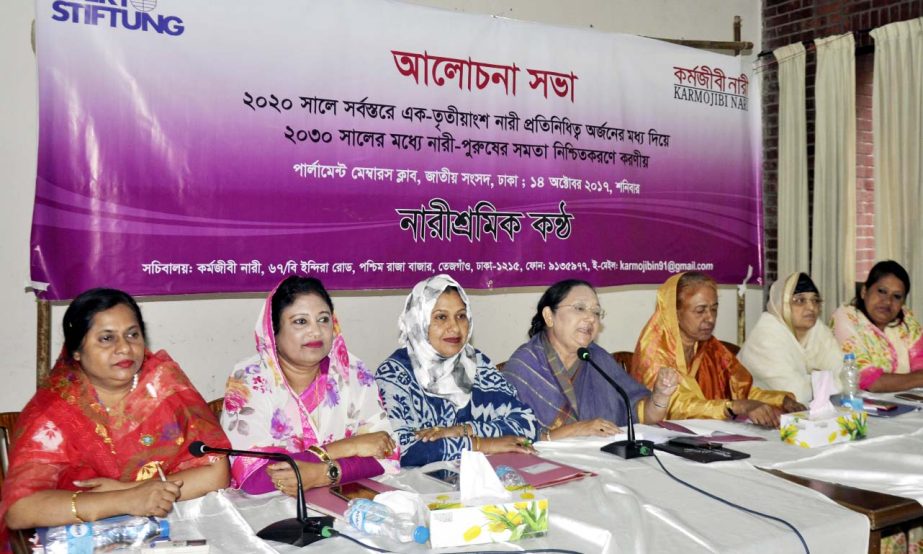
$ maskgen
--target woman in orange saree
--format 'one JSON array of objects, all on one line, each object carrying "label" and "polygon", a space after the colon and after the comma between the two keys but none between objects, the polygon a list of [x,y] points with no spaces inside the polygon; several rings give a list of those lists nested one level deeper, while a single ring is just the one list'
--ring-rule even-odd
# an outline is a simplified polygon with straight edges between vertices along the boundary
[{"label": "woman in orange saree", "polygon": [[746,416],[754,423],[768,427],[778,427],[780,413],[804,409],[790,393],[779,391],[766,391],[753,386],[751,373],[713,335],[717,314],[717,286],[714,280],[702,273],[691,272],[673,275],[658,289],[656,310],[639,336],[632,362],[631,375],[651,388],[661,367],[674,367],[680,375],[680,385],[671,398],[667,418],[672,419],[724,419]]}]

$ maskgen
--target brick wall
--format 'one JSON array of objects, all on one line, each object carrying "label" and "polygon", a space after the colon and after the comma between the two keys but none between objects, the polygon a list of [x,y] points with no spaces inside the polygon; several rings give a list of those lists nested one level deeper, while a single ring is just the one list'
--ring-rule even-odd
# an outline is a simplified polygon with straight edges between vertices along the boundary
[{"label": "brick wall", "polygon": [[864,281],[875,260],[874,229],[874,175],[872,125],[872,97],[873,53],[858,55],[856,61],[856,135],[856,167],[857,190],[856,200],[857,218],[856,238],[857,242],[856,261],[856,281]]},{"label": "brick wall", "polygon": [[[870,51],[873,42],[867,31],[891,23],[923,16],[923,0],[763,0],[762,51],[770,51],[789,44],[849,32],[855,32],[857,47],[856,73],[857,146],[857,280],[864,280],[874,260],[874,226],[873,203],[874,190],[872,148],[872,91],[873,55]],[[778,122],[778,71],[773,56],[760,58],[757,64],[763,82],[763,192],[766,257],[766,282],[770,283],[777,278],[777,240],[778,218],[777,212]],[[815,53],[812,46],[807,46],[806,66],[807,136],[809,169],[808,174],[809,197],[813,196],[814,108]]]}]

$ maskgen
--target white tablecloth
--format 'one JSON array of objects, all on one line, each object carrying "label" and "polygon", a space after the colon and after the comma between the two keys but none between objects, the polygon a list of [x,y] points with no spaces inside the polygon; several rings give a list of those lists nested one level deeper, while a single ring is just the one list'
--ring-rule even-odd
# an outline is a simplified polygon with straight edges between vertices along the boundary
[{"label": "white tablecloth", "polygon": [[[589,439],[537,444],[541,456],[595,472],[598,476],[542,490],[549,499],[550,527],[547,537],[514,543],[448,549],[452,551],[479,550],[514,550],[556,547],[588,553],[647,552],[719,552],[752,553],[804,551],[795,534],[784,525],[736,510],[687,488],[669,478],[653,458],[626,460],[598,451],[602,441]],[[799,529],[813,553],[859,553],[867,550],[869,527],[867,518],[837,505],[821,494],[756,469],[763,467],[923,501],[923,412],[916,411],[893,418],[869,418],[869,439],[808,450],[780,442],[778,432],[740,423],[708,420],[681,422],[697,429],[760,436],[768,440],[733,443],[727,446],[752,454],[749,459],[700,465],[659,451],[658,458],[677,476],[709,492],[752,509],[783,518]],[[178,504],[170,518],[175,538],[207,537],[213,553],[316,552],[331,548],[338,552],[366,552],[343,538],[325,539],[303,549],[259,540],[253,532],[277,520],[295,515],[294,500],[277,493],[253,497],[230,489]],[[391,486],[423,492],[440,492],[444,486],[422,475],[420,469],[405,469],[398,475],[381,478]],[[354,533],[339,521],[336,528],[370,544],[404,552],[426,552],[425,546],[403,545]],[[640,426],[639,433],[653,439],[664,431]]]},{"label": "white tablecloth", "polygon": [[[645,552],[802,552],[801,544],[791,530],[781,524],[741,512],[691,490],[668,478],[652,458],[624,460],[599,451],[597,441],[539,444],[540,452],[544,457],[594,471],[599,476],[541,490],[549,498],[550,528],[547,537],[508,544],[487,545],[492,551],[556,547],[588,553]],[[757,470],[754,465],[779,468],[797,474],[845,482],[831,477],[845,464],[857,462],[876,452],[877,471],[872,465],[865,471],[849,468],[854,477],[847,483],[898,494],[897,483],[911,483],[905,487],[919,495],[922,460],[903,462],[904,456],[882,456],[878,449],[865,447],[879,442],[900,452],[920,451],[919,425],[900,419],[893,421],[874,420],[869,424],[873,438],[854,444],[807,450],[780,443],[776,432],[736,423],[709,421],[689,422],[700,427],[768,437],[768,441],[735,443],[732,447],[752,453],[752,459],[700,465],[665,453],[657,453],[667,468],[677,476],[730,501],[788,520],[800,530],[813,552],[866,552],[869,529],[868,519],[837,505],[819,493]],[[302,549],[259,540],[253,531],[295,513],[293,500],[278,493],[252,497],[230,489],[178,504],[171,518],[174,538],[206,537],[214,552],[228,553],[317,551],[333,548],[338,552],[364,552],[361,548],[341,538],[327,539]],[[394,486],[426,492],[445,490],[414,468],[383,480]],[[416,545],[401,545],[352,533],[339,521],[336,527],[371,544],[400,551],[423,552],[426,548]],[[898,431],[901,436],[874,437],[876,428]],[[892,472],[902,467],[907,474],[899,477]],[[859,477],[875,481],[871,487]],[[901,418],[921,418],[915,413]],[[450,551],[478,550],[470,547]],[[906,436],[915,442],[909,447]]]},{"label": "white tablecloth", "polygon": [[[767,442],[745,442],[728,445],[752,455],[747,461],[754,466],[777,469],[796,475],[823,480],[917,500],[923,504],[923,411],[918,410],[892,418],[869,416],[868,421],[868,437],[863,440],[810,449],[805,449],[779,443],[777,431],[760,429],[749,425],[742,431],[742,424],[719,421],[694,421],[694,426],[718,431],[765,436]],[[877,398],[893,399],[893,395],[873,395]],[[910,403],[895,398],[895,402]]]}]

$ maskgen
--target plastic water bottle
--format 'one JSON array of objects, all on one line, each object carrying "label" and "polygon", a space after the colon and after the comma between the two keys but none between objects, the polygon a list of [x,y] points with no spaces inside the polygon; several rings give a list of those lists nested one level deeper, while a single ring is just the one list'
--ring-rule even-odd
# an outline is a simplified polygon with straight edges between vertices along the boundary
[{"label": "plastic water bottle", "polygon": [[495,468],[495,471],[500,480],[502,485],[509,491],[514,491],[532,488],[525,480],[517,470],[507,465],[500,465]]},{"label": "plastic water bottle", "polygon": [[848,353],[844,355],[844,361],[841,374],[844,387],[841,404],[845,407],[858,411],[863,410],[863,399],[858,395],[859,373],[854,353]]},{"label": "plastic water bottle", "polygon": [[368,499],[359,498],[349,501],[345,517],[351,526],[367,534],[381,536],[401,542],[407,542],[414,541],[420,544],[425,544],[429,538],[429,530],[426,526],[418,525],[410,515],[397,514],[385,505]]},{"label": "plastic water bottle", "polygon": [[165,519],[126,515],[107,518],[92,522],[52,527],[39,531],[40,538],[44,534],[43,542],[46,554],[89,554],[95,551],[111,550],[112,547],[139,548],[149,541],[158,538],[169,539],[169,522]]}]

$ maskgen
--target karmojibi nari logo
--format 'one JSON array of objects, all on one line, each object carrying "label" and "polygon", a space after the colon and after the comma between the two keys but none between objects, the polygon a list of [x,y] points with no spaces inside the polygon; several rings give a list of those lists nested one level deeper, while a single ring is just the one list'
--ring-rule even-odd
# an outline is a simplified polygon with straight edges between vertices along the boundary
[{"label": "karmojibi nari logo", "polygon": [[125,29],[132,31],[154,32],[174,36],[181,35],[185,29],[183,21],[179,16],[154,13],[157,7],[157,0],[55,0],[52,6],[53,14],[51,18],[55,21]]},{"label": "karmojibi nari logo", "polygon": [[737,77],[727,75],[719,68],[713,68],[703,65],[691,68],[673,67],[676,80],[674,84],[674,99],[745,111],[748,111],[748,79],[745,74],[741,74]]}]

